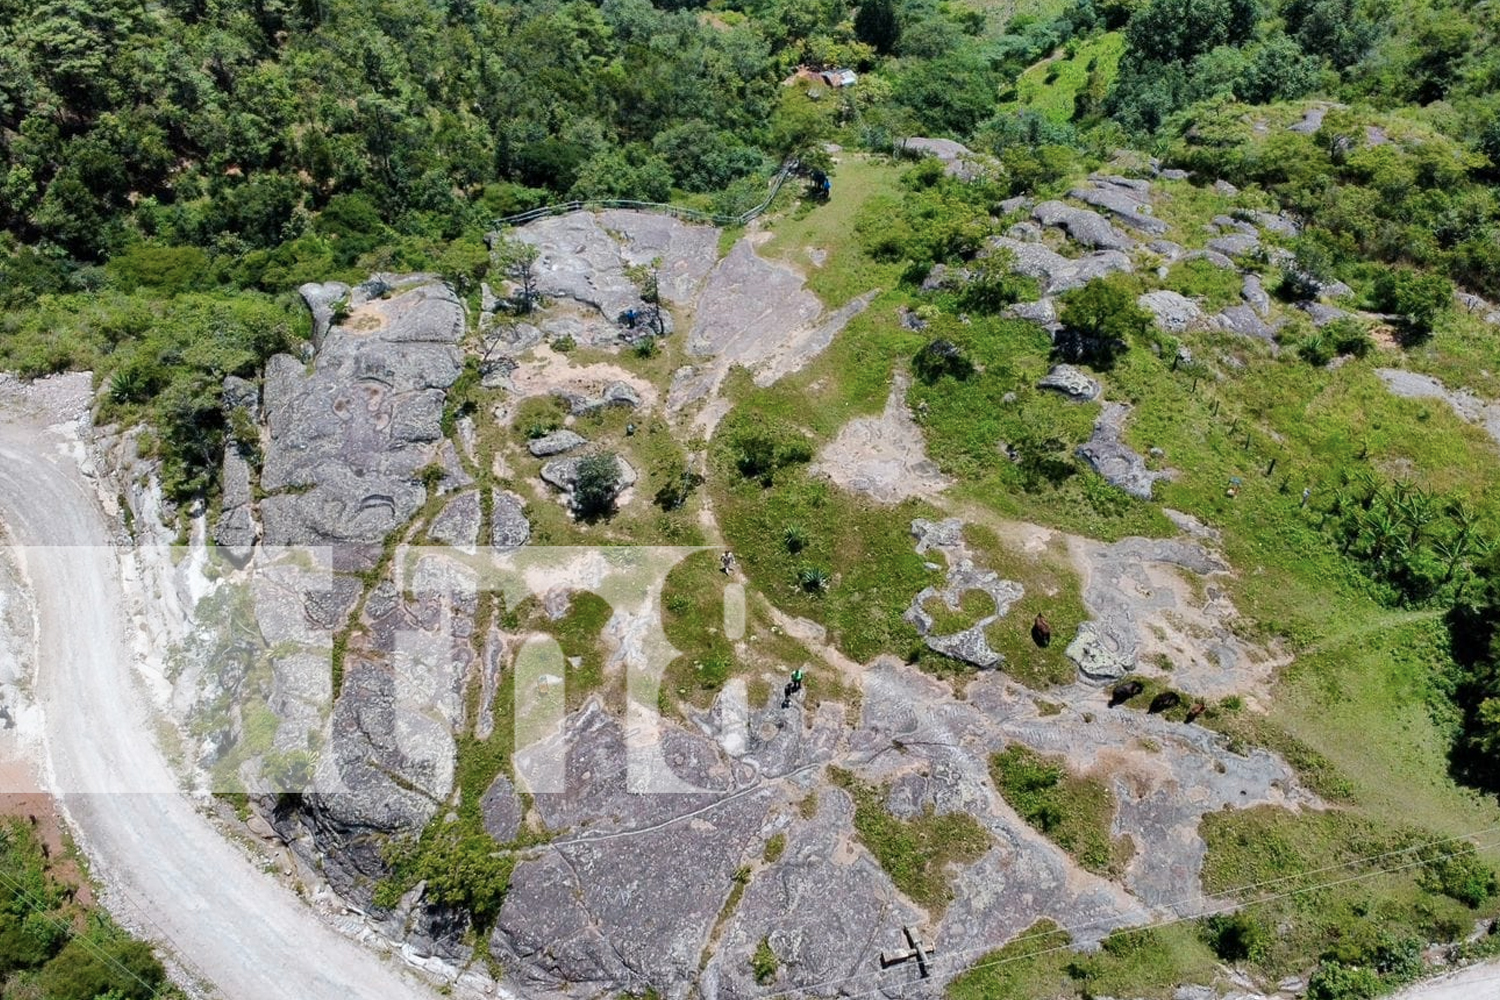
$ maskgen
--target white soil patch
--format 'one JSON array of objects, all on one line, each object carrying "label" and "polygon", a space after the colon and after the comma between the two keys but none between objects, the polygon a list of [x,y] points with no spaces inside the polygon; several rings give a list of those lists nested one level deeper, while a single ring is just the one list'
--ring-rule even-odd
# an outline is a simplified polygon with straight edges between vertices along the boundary
[{"label": "white soil patch", "polygon": [[833,441],[825,447],[813,469],[845,489],[868,496],[879,502],[893,504],[912,497],[932,497],[952,484],[925,454],[925,442],[905,403],[905,396],[909,381],[903,373],[894,379],[884,410],[880,416],[855,418],[843,427]]},{"label": "white soil patch", "polygon": [[[659,392],[651,383],[616,364],[602,362],[585,365],[574,365],[566,354],[554,350],[546,345],[538,345],[511,375],[516,400],[551,394],[556,391],[565,391],[587,396],[598,396],[608,384],[623,381],[636,391],[642,401],[641,410],[649,410],[659,405]],[[509,420],[513,407],[504,419]]]}]

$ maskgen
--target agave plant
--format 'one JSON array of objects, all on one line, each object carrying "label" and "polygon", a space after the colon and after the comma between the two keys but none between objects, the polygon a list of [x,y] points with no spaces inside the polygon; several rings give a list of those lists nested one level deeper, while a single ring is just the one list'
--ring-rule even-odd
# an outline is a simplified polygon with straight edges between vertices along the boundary
[{"label": "agave plant", "polygon": [[809,593],[821,593],[827,590],[830,580],[828,572],[821,567],[809,564],[805,564],[799,569],[797,576],[798,583],[802,590]]}]

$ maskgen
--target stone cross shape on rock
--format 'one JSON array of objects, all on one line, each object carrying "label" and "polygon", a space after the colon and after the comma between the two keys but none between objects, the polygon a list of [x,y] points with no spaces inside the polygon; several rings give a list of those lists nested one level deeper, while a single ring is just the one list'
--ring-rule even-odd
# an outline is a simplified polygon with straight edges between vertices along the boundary
[{"label": "stone cross shape on rock", "polygon": [[930,975],[928,963],[929,956],[935,952],[935,948],[925,948],[912,927],[904,926],[903,931],[909,946],[909,950],[890,953],[882,952],[880,958],[882,969],[910,961],[916,961],[921,979],[927,979]]}]

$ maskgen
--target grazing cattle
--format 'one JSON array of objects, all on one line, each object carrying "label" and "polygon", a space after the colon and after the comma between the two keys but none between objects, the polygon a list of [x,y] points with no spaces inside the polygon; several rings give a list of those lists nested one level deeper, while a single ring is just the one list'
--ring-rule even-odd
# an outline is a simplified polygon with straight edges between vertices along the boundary
[{"label": "grazing cattle", "polygon": [[1052,628],[1042,613],[1037,613],[1031,628],[1031,633],[1033,640],[1038,647],[1045,648],[1049,645],[1052,638]]},{"label": "grazing cattle", "polygon": [[1141,693],[1144,689],[1144,685],[1139,681],[1126,681],[1115,686],[1112,691],[1111,699],[1109,703],[1110,707],[1114,707]]},{"label": "grazing cattle", "polygon": [[1199,701],[1190,708],[1184,721],[1187,723],[1193,723],[1206,709],[1206,703]]},{"label": "grazing cattle", "polygon": [[1149,712],[1154,714],[1166,711],[1180,704],[1182,698],[1174,691],[1164,691],[1154,697],[1149,707]]}]

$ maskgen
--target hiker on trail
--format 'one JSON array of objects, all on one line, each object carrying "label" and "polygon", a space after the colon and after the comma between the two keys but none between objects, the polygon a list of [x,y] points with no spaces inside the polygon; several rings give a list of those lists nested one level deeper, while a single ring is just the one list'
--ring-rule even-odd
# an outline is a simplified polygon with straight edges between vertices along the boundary
[{"label": "hiker on trail", "polygon": [[636,309],[632,308],[625,311],[623,317],[626,324],[630,329],[636,328],[638,319],[638,313]]},{"label": "hiker on trail", "polygon": [[1312,492],[1310,487],[1305,487],[1302,493],[1301,507],[1305,508],[1309,501]]},{"label": "hiker on trail", "polygon": [[786,709],[790,707],[791,699],[793,695],[801,691],[803,678],[803,671],[799,668],[793,671],[790,679],[784,688],[784,695],[782,705],[782,709]]},{"label": "hiker on trail", "polygon": [[725,551],[721,556],[720,562],[721,564],[721,570],[724,574],[728,575],[733,572],[735,565],[735,557],[731,551]]}]

